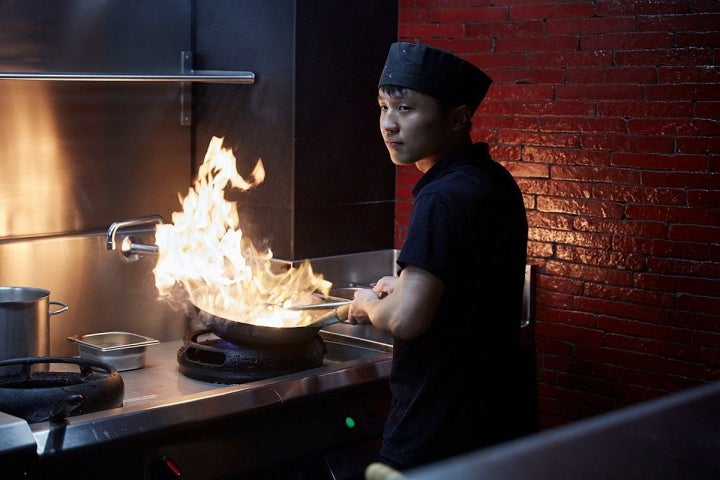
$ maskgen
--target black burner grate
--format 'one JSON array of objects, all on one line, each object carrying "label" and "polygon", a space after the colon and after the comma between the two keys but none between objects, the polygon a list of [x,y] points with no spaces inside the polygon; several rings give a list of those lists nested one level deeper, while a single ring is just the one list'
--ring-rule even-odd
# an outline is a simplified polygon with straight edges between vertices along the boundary
[{"label": "black burner grate", "polygon": [[299,343],[265,345],[232,343],[214,335],[208,330],[198,330],[185,334],[183,346],[178,350],[177,356],[179,367],[179,372],[186,376],[197,380],[227,384],[236,384],[265,379],[318,367],[322,365],[325,352],[325,346],[321,337],[317,335],[307,341]]}]

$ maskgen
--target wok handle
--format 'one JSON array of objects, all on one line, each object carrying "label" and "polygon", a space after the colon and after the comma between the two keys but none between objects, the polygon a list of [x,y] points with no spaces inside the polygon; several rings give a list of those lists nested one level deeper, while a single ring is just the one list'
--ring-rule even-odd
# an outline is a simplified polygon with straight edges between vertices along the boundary
[{"label": "wok handle", "polygon": [[331,325],[340,322],[347,322],[348,318],[350,304],[346,304],[336,308],[334,311],[325,314],[317,319],[311,324],[307,327],[322,327]]},{"label": "wok handle", "polygon": [[346,322],[348,319],[349,315],[349,311],[350,303],[340,306],[335,309],[335,314],[337,317],[341,322]]}]

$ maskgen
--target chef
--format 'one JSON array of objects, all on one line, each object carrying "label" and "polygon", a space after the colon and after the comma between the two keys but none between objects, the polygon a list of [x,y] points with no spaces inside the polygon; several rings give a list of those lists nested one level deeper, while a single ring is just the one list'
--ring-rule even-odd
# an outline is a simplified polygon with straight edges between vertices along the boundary
[{"label": "chef", "polygon": [[378,460],[394,469],[404,470],[502,442],[532,431],[534,426],[519,422],[520,390],[520,326],[528,229],[522,193],[510,173],[490,157],[487,143],[474,143],[471,137],[473,115],[491,85],[491,79],[475,65],[451,53],[427,45],[399,42],[391,45],[378,85],[379,127],[391,161],[398,166],[414,165],[423,174],[412,191],[414,200],[410,223],[397,262],[400,275],[381,278],[373,289],[359,290],[349,308],[350,323],[369,323],[393,336],[394,344],[390,382],[392,400]]}]

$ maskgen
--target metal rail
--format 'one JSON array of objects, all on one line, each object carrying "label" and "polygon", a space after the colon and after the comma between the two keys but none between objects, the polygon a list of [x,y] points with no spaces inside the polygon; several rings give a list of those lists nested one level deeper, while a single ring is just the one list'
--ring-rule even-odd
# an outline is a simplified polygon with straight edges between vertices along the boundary
[{"label": "metal rail", "polygon": [[180,51],[180,74],[134,74],[112,73],[71,73],[67,72],[45,73],[19,72],[0,72],[0,80],[45,81],[80,82],[179,82],[181,86],[179,98],[180,106],[180,125],[185,126],[190,126],[192,122],[192,110],[191,106],[192,98],[191,83],[228,84],[242,84],[249,85],[255,83],[255,73],[248,71],[192,70],[193,54],[189,51]]},{"label": "metal rail", "polygon": [[134,74],[112,73],[86,73],[58,72],[54,73],[12,72],[0,72],[0,79],[15,80],[52,81],[95,82],[182,82],[205,83],[240,84],[253,84],[255,79],[255,73],[246,71],[196,70],[192,70],[193,53],[189,51],[180,51],[180,74]]},{"label": "metal rail", "polygon": [[18,72],[0,72],[0,79],[13,80],[58,81],[68,81],[81,82],[85,81],[102,82],[182,82],[205,83],[236,84],[254,84],[255,76],[254,72],[239,71],[192,70],[186,74],[107,74],[85,73],[40,73]]}]

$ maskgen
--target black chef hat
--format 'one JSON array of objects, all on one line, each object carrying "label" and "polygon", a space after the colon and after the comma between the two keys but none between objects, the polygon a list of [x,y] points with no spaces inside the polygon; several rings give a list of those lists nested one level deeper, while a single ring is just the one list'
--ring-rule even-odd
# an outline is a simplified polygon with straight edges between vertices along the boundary
[{"label": "black chef hat", "polygon": [[492,81],[484,72],[469,62],[464,60],[449,52],[420,44],[398,42],[391,45],[379,82],[378,87],[393,85],[411,89],[437,98],[452,105],[468,105],[474,112],[486,94]]}]

